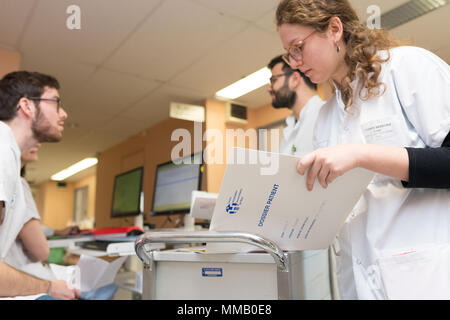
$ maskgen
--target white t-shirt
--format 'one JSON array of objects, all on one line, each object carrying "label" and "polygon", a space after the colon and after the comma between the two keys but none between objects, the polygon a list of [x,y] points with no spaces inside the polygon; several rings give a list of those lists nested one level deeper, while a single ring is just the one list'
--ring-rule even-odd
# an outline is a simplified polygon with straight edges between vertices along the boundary
[{"label": "white t-shirt", "polygon": [[4,122],[0,121],[0,200],[5,203],[5,214],[3,222],[0,226],[0,262],[4,259],[12,244],[15,240],[21,228],[23,219],[23,215],[26,211],[22,186],[20,182],[20,161],[21,153],[11,129]]},{"label": "white t-shirt", "polygon": [[[338,281],[342,299],[450,299],[450,190],[434,189],[405,189],[398,179],[376,174],[339,233],[336,249]],[[386,92],[381,96],[362,101],[358,97],[358,79],[351,83],[355,93],[355,102],[346,113],[339,90],[321,109],[315,129],[315,147],[319,148],[352,142],[403,147],[440,147],[450,130],[450,69],[448,64],[432,53],[420,48],[406,46],[390,49],[391,58],[383,65],[379,80],[386,85]],[[381,51],[379,55],[386,56],[387,51]]]},{"label": "white t-shirt", "polygon": [[286,122],[287,126],[283,129],[283,135],[280,144],[280,153],[302,156],[314,150],[313,143],[313,130],[320,108],[325,102],[316,95],[309,99],[306,105],[302,109],[299,116],[299,119],[296,123],[296,118],[292,114],[286,118]]},{"label": "white t-shirt", "polygon": [[[33,262],[25,253],[23,249],[23,245],[21,241],[16,239],[12,245],[7,255],[4,260],[4,262],[18,270],[19,270],[43,279],[52,280],[56,278],[48,267],[44,266],[42,262]],[[26,210],[25,214],[23,215],[22,226],[31,219],[35,219],[40,220],[40,216],[28,184],[24,178],[21,178],[21,182],[25,196]]]}]

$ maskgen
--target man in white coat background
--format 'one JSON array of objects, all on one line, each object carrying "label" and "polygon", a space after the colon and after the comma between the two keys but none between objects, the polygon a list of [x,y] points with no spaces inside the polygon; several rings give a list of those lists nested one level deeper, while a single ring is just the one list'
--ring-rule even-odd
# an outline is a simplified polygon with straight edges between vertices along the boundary
[{"label": "man in white coat background", "polygon": [[286,128],[284,128],[282,139],[280,143],[280,153],[301,156],[313,151],[313,131],[315,122],[320,109],[324,102],[317,94],[317,85],[313,83],[302,73],[298,70],[294,70],[283,60],[281,56],[277,56],[271,60],[268,66],[272,73],[270,80],[270,84],[267,89],[272,99],[272,106],[277,109],[286,108],[292,110],[292,114],[286,118]]}]

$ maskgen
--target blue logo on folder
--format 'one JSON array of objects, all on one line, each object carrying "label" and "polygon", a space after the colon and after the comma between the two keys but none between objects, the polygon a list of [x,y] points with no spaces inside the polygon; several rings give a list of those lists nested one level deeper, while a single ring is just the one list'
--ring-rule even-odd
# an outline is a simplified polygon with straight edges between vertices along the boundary
[{"label": "blue logo on folder", "polygon": [[241,196],[242,192],[242,188],[239,190],[237,190],[235,191],[234,196],[229,198],[228,203],[225,210],[229,214],[236,214],[239,210],[243,200],[243,197]]}]

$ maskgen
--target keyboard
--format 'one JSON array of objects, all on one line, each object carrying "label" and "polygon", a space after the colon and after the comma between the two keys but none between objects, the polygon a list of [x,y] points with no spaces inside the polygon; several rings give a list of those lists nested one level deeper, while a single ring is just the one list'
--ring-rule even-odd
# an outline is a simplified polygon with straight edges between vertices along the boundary
[{"label": "keyboard", "polygon": [[109,244],[113,242],[109,241],[105,241],[96,240],[92,241],[87,241],[82,243],[81,246],[82,248],[87,249],[93,250],[106,251]]}]

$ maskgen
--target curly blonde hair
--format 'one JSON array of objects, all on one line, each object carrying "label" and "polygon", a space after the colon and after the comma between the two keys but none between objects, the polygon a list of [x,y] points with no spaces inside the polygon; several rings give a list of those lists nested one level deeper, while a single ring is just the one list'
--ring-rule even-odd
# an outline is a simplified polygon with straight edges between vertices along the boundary
[{"label": "curly blonde hair", "polygon": [[[347,0],[281,0],[276,12],[276,18],[277,28],[284,24],[298,24],[314,28],[317,32],[324,33],[327,29],[331,18],[337,17],[341,20],[343,27],[343,40],[346,46],[345,62],[349,67],[349,72],[339,85],[342,94],[342,98],[346,108],[352,105],[354,94],[350,84],[359,74],[361,85],[358,93],[360,98],[363,100],[382,95],[386,87],[384,83],[377,81],[381,71],[381,65],[390,59],[389,49],[401,45],[398,41],[392,39],[388,32],[382,29],[376,29],[372,30],[362,24],[356,12]],[[387,58],[383,59],[376,54],[380,50],[388,50]],[[363,95],[363,89],[367,90]]]}]

